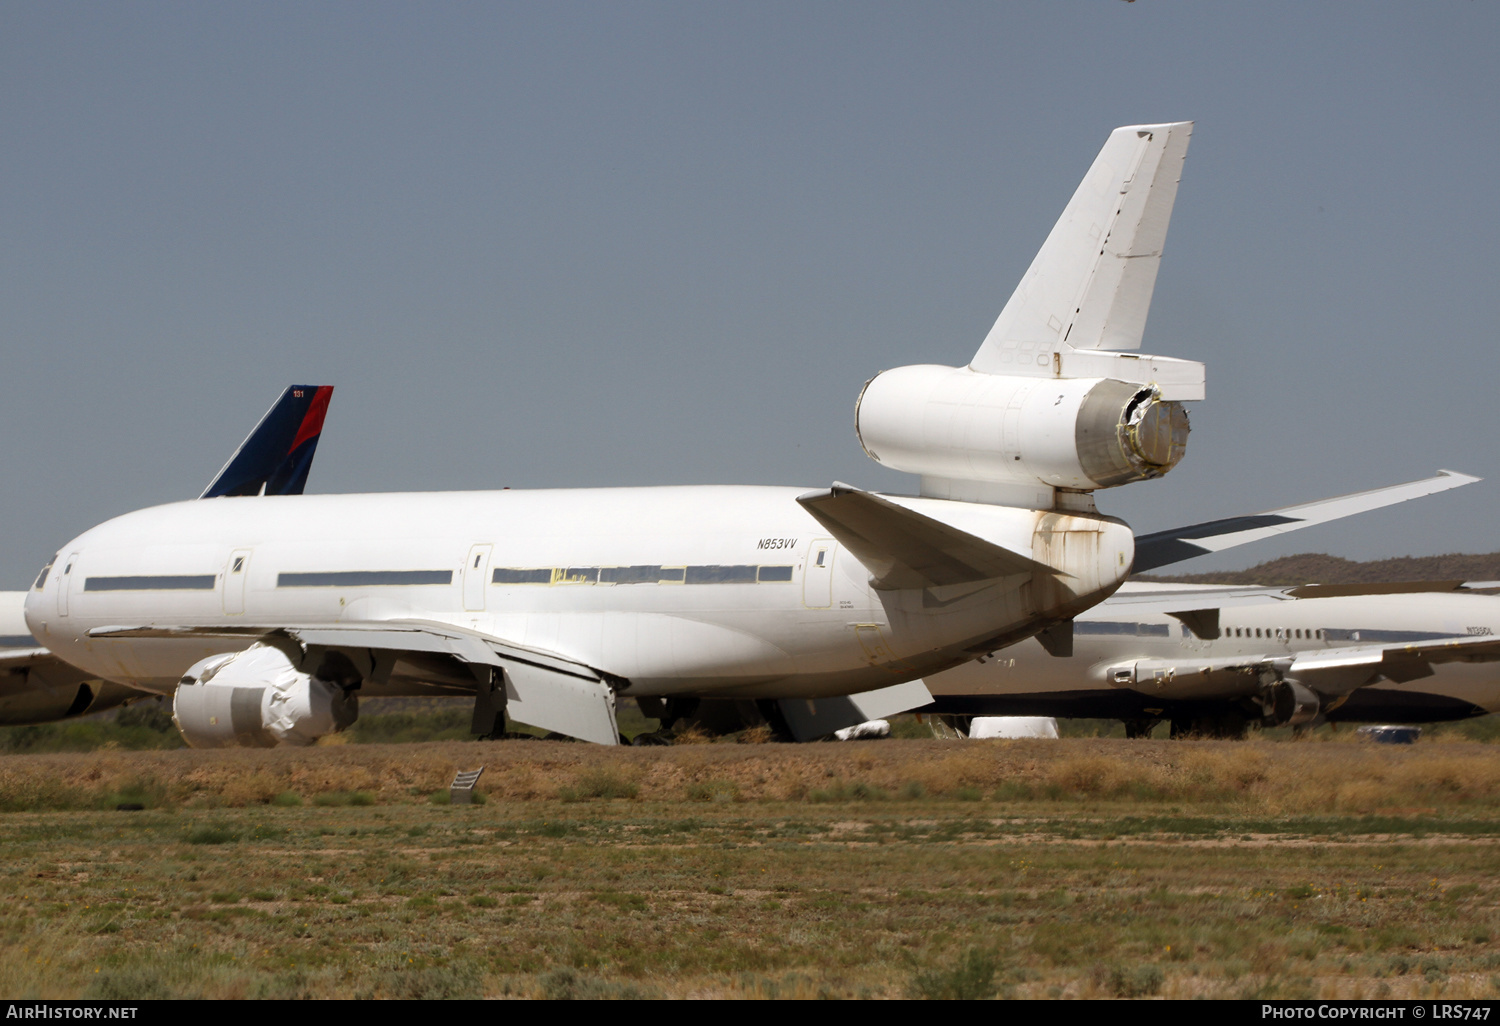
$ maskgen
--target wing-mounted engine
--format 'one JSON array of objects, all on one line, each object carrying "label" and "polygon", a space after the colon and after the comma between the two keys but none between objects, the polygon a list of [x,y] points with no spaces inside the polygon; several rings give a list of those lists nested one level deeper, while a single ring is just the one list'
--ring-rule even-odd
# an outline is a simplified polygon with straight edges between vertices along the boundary
[{"label": "wing-mounted engine", "polygon": [[357,696],[347,674],[329,672],[324,676],[302,672],[280,648],[260,642],[242,651],[212,656],[196,663],[186,672],[175,694],[173,719],[184,738],[193,748],[309,746],[322,736],[342,731],[354,723],[358,712]]},{"label": "wing-mounted engine", "polygon": [[885,466],[921,475],[924,496],[1037,508],[1092,509],[1088,491],[1162,476],[1183,458],[1189,427],[1183,402],[1204,398],[1204,367],[1196,362],[1124,352],[1139,348],[1192,125],[1186,122],[1115,129],[968,367],[910,366],[882,372],[864,386],[856,407],[856,430],[868,456]]}]

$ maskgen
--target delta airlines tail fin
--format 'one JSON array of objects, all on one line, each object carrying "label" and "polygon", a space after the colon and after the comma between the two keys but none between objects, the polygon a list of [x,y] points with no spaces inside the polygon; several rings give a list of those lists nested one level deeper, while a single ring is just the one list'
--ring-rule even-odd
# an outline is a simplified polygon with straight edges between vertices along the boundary
[{"label": "delta airlines tail fin", "polygon": [[973,359],[971,369],[984,373],[1054,376],[1053,358],[1037,361],[1037,352],[1062,353],[1068,350],[1135,350],[1140,346],[1193,124],[1189,122],[1121,127],[1113,131]]},{"label": "delta airlines tail fin", "polygon": [[200,497],[275,495],[297,495],[303,492],[334,386],[293,386],[289,387],[255,427]]}]

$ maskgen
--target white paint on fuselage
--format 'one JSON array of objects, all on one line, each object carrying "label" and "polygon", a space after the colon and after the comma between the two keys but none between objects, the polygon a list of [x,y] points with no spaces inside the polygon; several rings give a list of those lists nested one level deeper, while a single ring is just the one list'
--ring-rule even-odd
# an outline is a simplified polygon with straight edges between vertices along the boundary
[{"label": "white paint on fuselage", "polygon": [[[93,529],[64,546],[44,588],[29,593],[27,623],[61,657],[110,679],[168,693],[196,659],[242,646],[222,639],[90,639],[85,632],[104,626],[315,625],[412,619],[459,625],[589,665],[632,682],[631,694],[711,693],[747,697],[816,697],[884,687],[966,659],[963,644],[1038,621],[1027,579],[987,583],[934,605],[920,592],[875,592],[865,569],[794,501],[802,489],[755,487],[685,487],[236,498],[191,501],[126,514]],[[791,580],[705,584],[483,584],[483,610],[463,584],[466,565],[483,545],[493,568],[791,566]],[[962,514],[965,529],[1017,553],[1031,555],[1038,514],[1029,510],[923,500],[925,508]],[[1060,616],[1088,607],[1119,583],[1098,569],[1129,565],[1132,540],[1125,526],[1104,520],[1098,564],[1068,583]],[[281,573],[448,571],[448,584],[280,587]],[[89,579],[212,575],[212,587],[190,589],[96,590],[85,585]],[[819,548],[832,563],[831,587],[805,588],[806,565]]]},{"label": "white paint on fuselage", "polygon": [[[1500,635],[1500,596],[1459,592],[1429,592],[1292,599],[1283,589],[1139,584],[1124,584],[1115,596],[1075,618],[1074,655],[1056,658],[1031,639],[984,659],[924,678],[933,696],[1034,695],[1111,687],[1109,668],[1142,660],[1284,656],[1350,646],[1381,644],[1388,633],[1461,637],[1487,632]],[[1451,697],[1491,711],[1500,711],[1500,666],[1494,663],[1434,663],[1432,676],[1402,683],[1379,682],[1368,687]],[[1198,639],[1178,619],[1137,599],[1171,595],[1173,610],[1220,608],[1220,638]],[[1087,633],[1091,624],[1142,624],[1153,634]],[[1143,694],[1152,694],[1148,687],[1136,687]]]}]

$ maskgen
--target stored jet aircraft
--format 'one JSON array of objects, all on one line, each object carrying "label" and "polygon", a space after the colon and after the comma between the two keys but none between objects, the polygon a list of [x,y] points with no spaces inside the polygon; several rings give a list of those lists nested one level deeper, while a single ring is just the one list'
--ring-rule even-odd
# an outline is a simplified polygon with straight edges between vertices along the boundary
[{"label": "stored jet aircraft", "polygon": [[[0,592],[0,726],[44,723],[103,711],[150,694],[69,665],[39,643],[30,633],[24,619],[25,592]],[[333,386],[292,386],[277,400],[203,492],[204,498],[228,495],[301,495],[321,433]]]},{"label": "stored jet aircraft", "polygon": [[1070,646],[1029,641],[927,679],[937,711],[961,721],[975,715],[1015,715],[1122,719],[1130,736],[1145,736],[1163,719],[1171,721],[1173,735],[1240,737],[1250,724],[1306,726],[1316,719],[1418,722],[1464,718],[1500,709],[1500,597],[1451,582],[1282,588],[1127,583],[1110,599],[1074,620]]},{"label": "stored jet aircraft", "polygon": [[1202,364],[1124,352],[1139,346],[1191,126],[1180,123],[1116,129],[968,367],[899,367],[869,381],[857,403],[857,432],[872,459],[922,476],[921,497],[880,496],[841,485],[822,490],[715,487],[316,496],[228,495],[140,511],[106,522],[65,545],[28,595],[25,616],[33,634],[58,656],[92,675],[174,697],[177,722],[192,745],[308,743],[353,721],[357,694],[476,693],[476,720],[499,724],[504,716],[587,740],[615,743],[614,695],[811,699],[874,692],[860,709],[872,715],[927,703],[919,678],[1066,621],[1113,592],[1132,565],[1133,538],[1126,524],[1095,512],[1092,490],[1165,475],[1182,457],[1188,428],[1182,402],[1203,398]]},{"label": "stored jet aircraft", "polygon": [[[1245,516],[1227,518],[1144,535],[1137,539],[1134,570],[1155,569],[1212,551],[1216,552],[1473,483],[1480,479],[1448,470],[1430,478]],[[1024,707],[1049,710],[1037,715],[1107,717],[1116,716],[1120,699],[1083,695],[1088,711],[1062,711],[1071,707],[1055,699],[1082,686],[1075,678],[1088,668],[1075,659],[1032,660],[1027,670],[1008,677],[967,665],[927,679],[936,701],[924,710],[966,719],[976,713],[998,715],[990,710],[1020,708],[1015,690],[1036,686],[1042,693],[1019,697]],[[809,732],[791,727],[777,709],[726,701],[673,699],[666,701],[641,700],[643,710],[662,721],[659,733],[636,739],[638,744],[664,740],[689,725],[713,733],[730,732],[767,721],[781,733],[802,739]],[[1090,620],[1110,617],[1107,611],[1126,602],[1137,587],[1127,583],[1121,591],[1072,623],[1058,624],[1004,653],[1013,669],[1024,654],[1031,657],[1042,651],[1065,658],[1072,652],[1075,630],[1098,633]],[[1204,705],[1174,705],[1176,719],[1198,733],[1216,729],[1214,715],[1238,716],[1229,705],[1217,701]],[[1134,632],[1119,641],[1125,656],[1133,655]],[[1263,690],[1258,682],[1251,682],[1237,699],[1247,699]],[[783,702],[780,709],[807,712],[798,702]],[[1169,598],[1165,608],[1180,611],[1181,599]],[[1261,596],[1264,589],[1248,589]]]}]

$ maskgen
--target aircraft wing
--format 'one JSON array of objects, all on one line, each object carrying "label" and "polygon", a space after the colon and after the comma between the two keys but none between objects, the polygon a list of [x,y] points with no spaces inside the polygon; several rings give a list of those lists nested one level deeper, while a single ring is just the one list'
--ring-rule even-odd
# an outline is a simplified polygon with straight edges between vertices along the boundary
[{"label": "aircraft wing", "polygon": [[0,673],[23,669],[50,660],[57,660],[50,651],[43,647],[6,649],[0,656]]},{"label": "aircraft wing", "polygon": [[424,621],[382,621],[328,625],[109,626],[89,630],[90,638],[209,637],[251,639],[282,648],[295,663],[316,668],[328,651],[339,652],[367,679],[384,683],[401,657],[448,657],[472,673],[478,692],[503,682],[505,714],[525,724],[605,745],[618,744],[613,695],[607,674],[560,656],[520,646],[483,633],[441,623]]},{"label": "aircraft wing", "polygon": [[1219,551],[1442,491],[1474,483],[1482,479],[1454,471],[1440,470],[1436,476],[1421,480],[1273,510],[1258,514],[1197,524],[1137,537],[1133,572],[1140,573],[1213,552]]},{"label": "aircraft wing", "polygon": [[1020,574],[1055,573],[1054,569],[963,530],[904,507],[884,497],[837,482],[830,489],[802,494],[796,500],[870,571],[876,589],[922,588],[972,582]]},{"label": "aircraft wing", "polygon": [[1473,636],[1371,645],[1354,645],[1290,654],[1252,654],[1214,658],[1142,659],[1112,667],[1108,672],[1116,685],[1133,686],[1136,690],[1170,699],[1228,698],[1254,693],[1264,672],[1272,671],[1328,695],[1345,694],[1384,678],[1402,683],[1432,675],[1434,664],[1449,662],[1500,662],[1500,636]]},{"label": "aircraft wing", "polygon": [[46,648],[34,646],[26,649],[8,649],[0,653],[0,726],[16,726],[46,723],[105,710],[145,696],[145,693],[118,683],[100,680],[62,660]]},{"label": "aircraft wing", "polygon": [[1318,652],[1305,652],[1298,655],[1289,668],[1289,674],[1296,676],[1327,670],[1358,666],[1371,668],[1395,681],[1405,681],[1431,675],[1431,664],[1455,662],[1500,662],[1500,638],[1492,635],[1430,639],[1416,642],[1344,647]]}]

